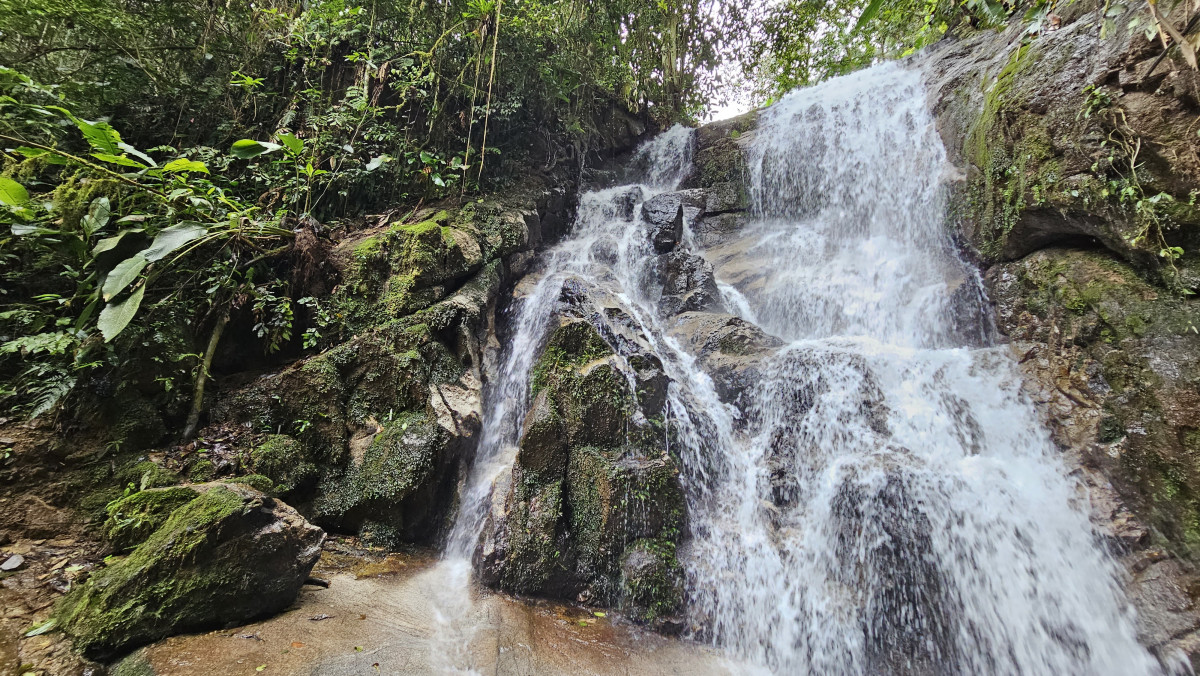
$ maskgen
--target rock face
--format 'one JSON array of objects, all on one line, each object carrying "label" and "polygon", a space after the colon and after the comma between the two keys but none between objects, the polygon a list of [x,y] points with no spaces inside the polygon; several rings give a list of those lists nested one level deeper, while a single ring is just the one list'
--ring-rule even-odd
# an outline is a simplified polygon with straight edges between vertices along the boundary
[{"label": "rock face", "polygon": [[619,607],[636,620],[664,624],[682,605],[682,573],[674,554],[685,535],[685,502],[676,461],[666,450],[663,422],[666,382],[660,363],[631,332],[632,323],[613,308],[598,308],[594,299],[567,287],[564,308],[534,370],[530,406],[523,425],[517,460],[510,480],[497,486],[494,506],[479,553],[482,581],[512,592],[578,599],[596,605]]},{"label": "rock face", "polygon": [[[169,506],[184,497],[180,491],[190,491],[193,498],[172,511],[130,555],[103,568],[61,600],[55,612],[59,626],[73,637],[76,647],[90,657],[104,659],[170,634],[238,624],[275,613],[290,605],[319,557],[325,533],[307,522],[290,507],[245,485],[216,483],[190,487],[143,491],[113,510],[113,520],[134,519],[146,514],[148,523],[160,519]],[[126,544],[138,539],[134,531],[116,531]]]},{"label": "rock face", "polygon": [[480,426],[481,389],[489,351],[497,297],[503,282],[523,273],[533,248],[562,235],[570,203],[561,191],[547,190],[512,196],[508,202],[474,201],[458,209],[429,212],[416,223],[390,223],[344,240],[331,255],[343,278],[328,302],[344,317],[348,339],[322,353],[223,393],[213,406],[212,419],[264,432],[245,453],[247,469],[270,477],[280,494],[321,527],[339,532],[360,534],[371,544],[394,548],[405,542],[432,542],[452,507],[459,469]]},{"label": "rock face", "polygon": [[1199,645],[1194,566],[1200,559],[1200,428],[1199,311],[1188,293],[1200,287],[1200,217],[1191,198],[1200,187],[1199,138],[1194,135],[1200,76],[1173,55],[1151,71],[1162,46],[1123,26],[1146,9],[1132,6],[1123,14],[1106,18],[1097,3],[1078,3],[1063,13],[1061,28],[1023,40],[1017,23],[1002,33],[985,32],[944,42],[917,60],[929,80],[932,103],[956,178],[951,184],[954,221],[965,245],[984,266],[998,329],[1013,342],[1032,398],[1040,405],[1055,440],[1090,491],[1093,519],[1131,570],[1129,593],[1138,609],[1142,642],[1165,654],[1178,647],[1195,656]]}]

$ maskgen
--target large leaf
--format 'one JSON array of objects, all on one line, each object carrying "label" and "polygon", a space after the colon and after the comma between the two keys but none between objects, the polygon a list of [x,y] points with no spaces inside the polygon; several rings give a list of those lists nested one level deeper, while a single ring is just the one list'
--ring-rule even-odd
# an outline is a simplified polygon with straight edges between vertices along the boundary
[{"label": "large leaf", "polygon": [[126,153],[137,157],[143,161],[149,166],[156,166],[156,162],[152,158],[128,144],[119,142],[118,147]]},{"label": "large leaf", "polygon": [[29,202],[29,196],[27,190],[19,183],[9,178],[0,177],[0,203],[12,206],[19,206]]},{"label": "large leaf", "polygon": [[291,155],[298,155],[303,151],[304,141],[290,134],[282,133],[278,135],[279,140],[287,147],[288,151]]},{"label": "large leaf", "polygon": [[123,155],[115,155],[98,152],[92,153],[92,157],[108,163],[115,164],[121,166],[132,167],[142,169],[148,166]]},{"label": "large leaf", "polygon": [[107,304],[101,312],[97,324],[106,342],[110,341],[120,333],[126,327],[136,314],[142,301],[145,290],[145,284],[137,288],[127,297],[120,302]]},{"label": "large leaf", "polygon": [[117,235],[100,240],[95,246],[92,251],[93,257],[116,248],[125,236],[134,233],[141,233],[142,229],[128,229],[120,231]]},{"label": "large leaf", "polygon": [[81,220],[81,224],[85,230],[85,234],[89,237],[103,228],[109,222],[111,211],[110,202],[107,197],[102,196],[92,201],[88,212]]},{"label": "large leaf", "polygon": [[210,173],[208,169],[204,163],[183,158],[179,158],[168,163],[162,167],[162,170],[168,172],[199,172],[207,174]]},{"label": "large leaf", "polygon": [[149,262],[142,254],[137,254],[117,264],[108,274],[103,284],[102,295],[106,302],[116,296],[138,278]]},{"label": "large leaf", "polygon": [[869,4],[863,11],[856,23],[855,30],[858,30],[873,20],[883,5],[883,0],[872,0]]},{"label": "large leaf", "polygon": [[109,155],[116,156],[122,154],[122,140],[118,132],[105,121],[93,122],[75,118],[76,123],[88,142],[97,152]]},{"label": "large leaf", "polygon": [[281,145],[267,142],[261,142],[249,139],[242,139],[233,143],[231,150],[231,154],[235,157],[241,159],[250,159],[265,153],[276,151],[283,147]]},{"label": "large leaf", "polygon": [[206,234],[207,230],[202,224],[191,222],[185,222],[164,229],[157,235],[152,245],[140,254],[149,262],[158,261],[186,244]]}]

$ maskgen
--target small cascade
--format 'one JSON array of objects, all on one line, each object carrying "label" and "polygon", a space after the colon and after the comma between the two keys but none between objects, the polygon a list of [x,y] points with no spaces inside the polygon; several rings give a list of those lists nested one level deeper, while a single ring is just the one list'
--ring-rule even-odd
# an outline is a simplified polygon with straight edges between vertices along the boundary
[{"label": "small cascade", "polygon": [[1021,388],[1015,362],[993,337],[978,276],[957,254],[944,226],[946,157],[928,110],[921,74],[889,63],[791,94],[763,113],[749,143],[751,219],[733,241],[703,252],[688,231],[679,246],[716,262],[718,301],[699,314],[762,327],[760,356],[734,397],[716,381],[670,311],[642,207],[651,197],[675,190],[691,169],[692,133],[678,126],[645,145],[631,161],[629,184],[583,193],[573,233],[541,256],[535,273],[518,288],[497,378],[486,386],[484,428],[445,553],[441,655],[449,671],[472,672],[471,559],[512,475],[534,369],[567,281],[596,290],[615,303],[660,360],[669,382],[663,414],[669,431],[663,441],[682,466],[691,540],[679,553],[687,578],[690,633],[761,669],[780,674],[1162,674],[1158,661],[1137,643],[1133,616],[1121,593],[1117,570],[1088,524],[1084,504]]}]

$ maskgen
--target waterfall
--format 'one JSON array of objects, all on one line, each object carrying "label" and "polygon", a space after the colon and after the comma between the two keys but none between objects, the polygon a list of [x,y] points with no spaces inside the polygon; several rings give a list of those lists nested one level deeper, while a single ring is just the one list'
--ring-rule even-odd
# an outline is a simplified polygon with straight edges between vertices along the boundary
[{"label": "waterfall", "polygon": [[889,63],[792,93],[763,113],[748,152],[753,215],[743,252],[762,273],[741,276],[736,285],[765,329],[789,342],[764,367],[764,376],[750,394],[745,434],[726,441],[727,465],[694,490],[695,541],[689,569],[695,612],[711,621],[713,639],[781,673],[860,674],[1156,674],[1159,665],[1136,641],[1133,619],[1118,585],[1117,569],[1098,543],[1077,493],[1032,406],[1022,395],[1014,361],[989,335],[976,276],[955,253],[942,219],[946,210],[940,180],[946,161],[918,73]]},{"label": "waterfall", "polygon": [[[631,163],[631,184],[584,193],[571,236],[542,255],[536,273],[520,285],[497,378],[486,389],[484,429],[444,558],[456,575],[448,589],[469,588],[470,557],[513,465],[533,367],[566,279],[577,279],[615,298],[652,345],[671,381],[666,412],[673,452],[682,460],[692,539],[682,553],[694,636],[778,674],[1157,674],[1162,668],[1137,641],[1133,615],[1121,593],[1117,567],[1103,549],[1084,512],[1085,503],[1021,389],[1015,361],[992,336],[978,276],[958,255],[944,224],[946,160],[918,73],[891,63],[790,94],[763,112],[749,145],[750,224],[704,252],[690,235],[683,242],[714,262],[727,308],[781,340],[735,407],[722,400],[713,381],[658,312],[652,250],[638,206],[649,197],[675,189],[691,167],[692,132],[677,126],[644,146]],[[462,624],[465,603],[447,598],[447,624]]]}]

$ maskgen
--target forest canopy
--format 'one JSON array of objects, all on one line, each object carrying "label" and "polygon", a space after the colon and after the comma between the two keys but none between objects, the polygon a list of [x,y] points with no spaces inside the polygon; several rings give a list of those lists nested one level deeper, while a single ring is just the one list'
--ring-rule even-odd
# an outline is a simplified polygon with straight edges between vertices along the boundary
[{"label": "forest canopy", "polygon": [[671,0],[257,0],[0,0],[0,404],[28,418],[54,412],[76,392],[112,397],[128,386],[154,392],[164,408],[195,418],[212,354],[232,313],[252,316],[250,337],[264,354],[319,349],[341,330],[337,314],[301,288],[297,274],[324,228],[348,217],[500,189],[535,168],[546,171],[575,166],[603,141],[615,116],[632,115],[659,127],[702,119],[711,105],[740,94],[759,104],[782,92],[921,47],[957,23],[999,22],[1022,6],[1000,0]]}]

